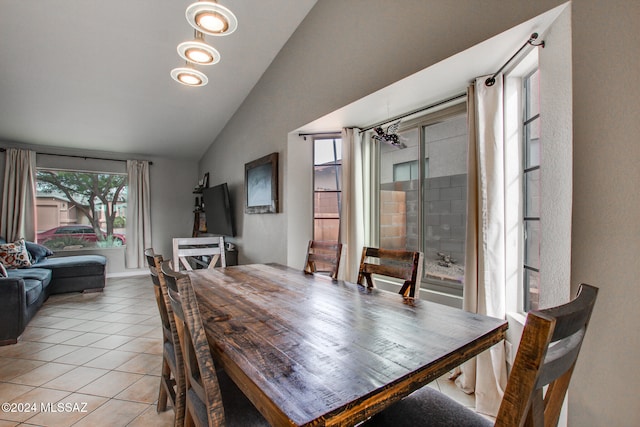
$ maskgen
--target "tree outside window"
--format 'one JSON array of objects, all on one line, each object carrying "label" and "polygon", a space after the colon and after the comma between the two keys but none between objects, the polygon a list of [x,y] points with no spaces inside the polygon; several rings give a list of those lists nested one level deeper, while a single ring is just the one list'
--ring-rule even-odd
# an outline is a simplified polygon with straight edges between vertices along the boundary
[{"label": "tree outside window", "polygon": [[126,225],[127,181],[126,174],[84,172],[38,169],[37,174],[38,214],[38,241],[54,250],[75,249],[89,247],[101,247],[120,246],[125,244],[124,229]]}]

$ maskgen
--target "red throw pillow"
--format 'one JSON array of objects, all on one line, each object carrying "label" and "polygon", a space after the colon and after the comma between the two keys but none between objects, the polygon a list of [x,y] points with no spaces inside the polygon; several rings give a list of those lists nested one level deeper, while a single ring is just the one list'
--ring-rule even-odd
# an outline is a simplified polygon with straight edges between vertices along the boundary
[{"label": "red throw pillow", "polygon": [[20,239],[13,243],[0,244],[0,261],[7,269],[26,268],[31,267],[31,263],[29,254],[26,248],[26,244],[24,239]]}]

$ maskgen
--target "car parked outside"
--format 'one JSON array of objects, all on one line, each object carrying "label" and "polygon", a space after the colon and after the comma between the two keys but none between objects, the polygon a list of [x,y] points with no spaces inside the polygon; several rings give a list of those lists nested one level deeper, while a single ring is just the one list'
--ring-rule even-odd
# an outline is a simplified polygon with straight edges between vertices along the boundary
[{"label": "car parked outside", "polygon": [[[57,239],[63,239],[68,238],[77,239],[88,242],[95,243],[99,240],[98,239],[94,229],[90,226],[84,225],[69,225],[65,226],[60,226],[42,232],[37,234],[38,243],[42,244],[46,246],[47,242]],[[113,235],[113,242],[117,245],[124,245],[126,242],[125,236],[121,234],[115,233]],[[103,237],[103,241],[107,236],[106,232],[102,231]]]}]

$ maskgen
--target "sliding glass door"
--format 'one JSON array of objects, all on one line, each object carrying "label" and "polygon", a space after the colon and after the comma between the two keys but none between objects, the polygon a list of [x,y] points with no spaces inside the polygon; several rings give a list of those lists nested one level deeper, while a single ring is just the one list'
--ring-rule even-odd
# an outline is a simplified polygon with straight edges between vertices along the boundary
[{"label": "sliding glass door", "polygon": [[379,178],[379,199],[378,238],[380,248],[419,250],[425,254],[421,287],[462,296],[466,229],[467,157],[468,138],[467,133],[466,106],[462,104],[403,124],[399,133],[401,148],[380,142]]}]

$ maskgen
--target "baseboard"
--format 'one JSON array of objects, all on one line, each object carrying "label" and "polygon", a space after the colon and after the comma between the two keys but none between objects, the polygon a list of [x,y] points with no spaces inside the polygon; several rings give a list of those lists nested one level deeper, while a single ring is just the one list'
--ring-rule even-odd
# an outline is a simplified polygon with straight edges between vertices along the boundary
[{"label": "baseboard", "polygon": [[132,277],[137,276],[148,275],[150,270],[146,269],[131,269],[131,270],[120,272],[107,273],[106,276],[108,278],[113,278]]}]

